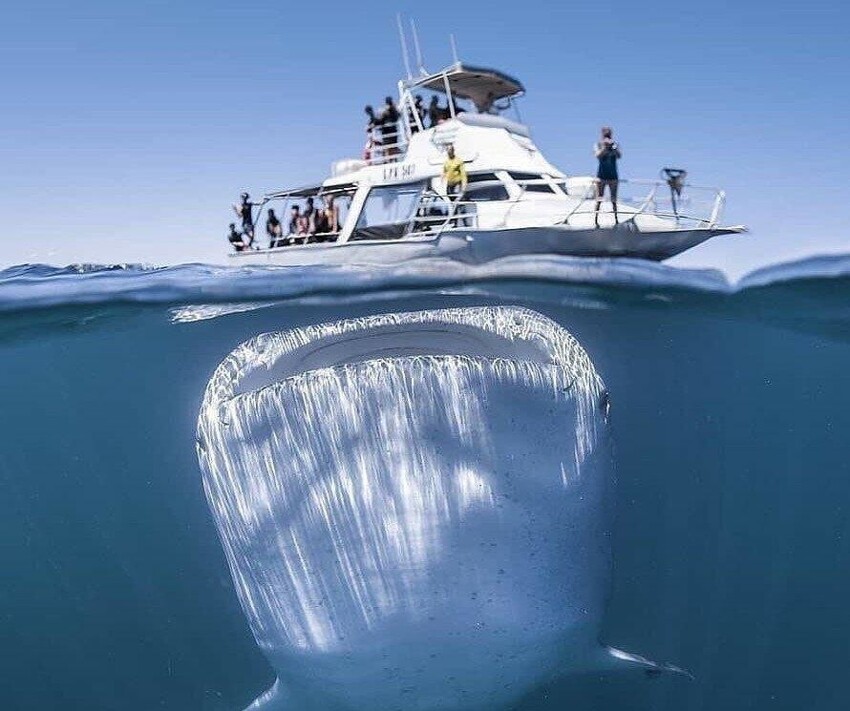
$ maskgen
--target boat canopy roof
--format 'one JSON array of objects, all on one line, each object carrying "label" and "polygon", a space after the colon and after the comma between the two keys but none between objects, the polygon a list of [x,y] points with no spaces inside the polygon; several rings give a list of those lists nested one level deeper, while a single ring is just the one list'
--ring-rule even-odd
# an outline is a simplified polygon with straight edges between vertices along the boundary
[{"label": "boat canopy roof", "polygon": [[516,79],[498,70],[469,66],[459,62],[437,73],[407,81],[405,85],[409,90],[421,88],[446,94],[449,90],[454,97],[471,100],[479,111],[488,111],[497,101],[524,93],[524,86]]},{"label": "boat canopy roof", "polygon": [[357,189],[357,183],[341,183],[343,184],[325,185],[310,185],[292,189],[273,192],[265,195],[265,200],[270,200],[288,198],[300,198],[315,197],[323,195],[334,195],[352,192]]}]

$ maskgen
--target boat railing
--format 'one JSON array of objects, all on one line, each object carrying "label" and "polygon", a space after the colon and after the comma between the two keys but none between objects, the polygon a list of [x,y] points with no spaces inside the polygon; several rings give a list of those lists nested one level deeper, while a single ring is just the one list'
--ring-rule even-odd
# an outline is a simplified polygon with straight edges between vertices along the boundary
[{"label": "boat railing", "polygon": [[363,158],[368,165],[380,165],[397,162],[403,159],[407,148],[407,141],[399,121],[396,126],[395,133],[389,132],[383,133],[380,126],[372,129],[367,134],[367,141],[364,150]]},{"label": "boat railing", "polygon": [[[288,212],[289,207],[299,203],[309,197],[316,199],[328,196],[341,197],[350,193],[350,189],[332,189],[309,191],[296,191],[296,194],[266,195],[258,205],[259,208],[254,217],[252,227],[254,234],[253,246],[249,251],[267,251],[294,245],[309,245],[323,243],[336,242],[339,238],[345,217],[340,214],[339,223],[340,230],[335,231],[315,231],[314,217],[299,215],[299,228],[294,232],[289,229],[290,216]],[[280,229],[277,234],[267,234],[261,228],[265,225],[270,207],[279,210],[278,218]],[[345,203],[342,208],[347,212],[349,206]],[[261,245],[261,240],[268,240],[265,246]]]},{"label": "boat railing", "polygon": [[[409,227],[409,234],[429,234],[437,236],[447,229],[479,228],[479,208],[483,205],[504,207],[500,219],[501,227],[508,227],[519,206],[533,206],[537,214],[550,215],[550,225],[564,225],[577,228],[594,227],[599,217],[599,224],[606,227],[613,225],[613,206],[608,195],[597,201],[597,184],[591,180],[581,186],[570,186],[563,180],[553,180],[572,200],[565,201],[550,190],[543,201],[529,200],[529,193],[535,193],[538,185],[552,188],[550,179],[528,179],[519,182],[522,191],[517,198],[494,201],[456,200],[437,193],[428,193],[422,198]],[[713,228],[719,224],[725,202],[725,194],[722,190],[700,186],[686,185],[678,192],[672,192],[666,181],[620,180],[619,184],[618,207],[618,222],[623,225],[643,216],[655,217],[667,221],[674,229]]]},{"label": "boat railing", "polygon": [[[724,191],[713,187],[693,185],[686,183],[678,188],[672,187],[667,181],[632,179],[619,181],[623,189],[621,203],[634,208],[638,214],[648,214],[656,217],[671,219],[683,224],[705,228],[712,228],[717,226],[722,218],[726,198]],[[638,192],[631,194],[632,188],[636,188]]]},{"label": "boat railing", "polygon": [[408,234],[426,234],[441,233],[445,230],[460,227],[478,228],[478,215],[475,207],[477,203],[473,201],[454,200],[447,196],[437,193],[427,193],[421,200],[413,218],[409,221]]}]

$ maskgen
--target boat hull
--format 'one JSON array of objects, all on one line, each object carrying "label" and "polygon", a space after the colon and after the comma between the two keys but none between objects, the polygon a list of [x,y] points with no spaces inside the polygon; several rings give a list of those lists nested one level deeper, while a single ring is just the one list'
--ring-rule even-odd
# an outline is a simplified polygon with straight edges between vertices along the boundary
[{"label": "boat hull", "polygon": [[460,229],[445,231],[437,237],[417,236],[394,240],[354,241],[342,244],[328,243],[291,246],[231,254],[236,265],[261,264],[287,266],[351,264],[391,264],[405,262],[418,258],[443,257],[466,263],[483,263],[494,259],[525,254],[548,254],[585,257],[619,257],[663,261],[683,252],[715,236],[742,232],[741,228],[702,228],[648,232],[637,231],[627,223],[616,228],[574,229],[558,226],[517,228],[498,230]]}]

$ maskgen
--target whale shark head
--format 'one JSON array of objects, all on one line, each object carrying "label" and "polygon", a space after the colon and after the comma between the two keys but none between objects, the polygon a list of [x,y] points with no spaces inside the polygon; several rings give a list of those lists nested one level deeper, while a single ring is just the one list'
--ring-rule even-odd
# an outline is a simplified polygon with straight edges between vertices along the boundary
[{"label": "whale shark head", "polygon": [[525,309],[501,307],[456,309],[375,316],[261,335],[237,347],[217,369],[207,387],[198,421],[198,451],[205,489],[243,609],[257,641],[278,674],[278,682],[253,708],[446,709],[504,708],[537,684],[571,669],[584,670],[594,648],[610,573],[608,494],[612,477],[605,389],[586,352],[569,333],[542,315]]}]

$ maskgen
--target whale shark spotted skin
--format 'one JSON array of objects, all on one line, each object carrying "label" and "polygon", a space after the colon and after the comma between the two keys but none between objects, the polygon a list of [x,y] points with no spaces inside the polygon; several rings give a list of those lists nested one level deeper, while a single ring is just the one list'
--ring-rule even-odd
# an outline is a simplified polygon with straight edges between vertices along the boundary
[{"label": "whale shark spotted skin", "polygon": [[664,669],[641,657],[601,647],[597,637],[610,577],[610,497],[613,473],[607,424],[607,393],[586,352],[570,334],[544,316],[525,309],[503,307],[455,309],[375,316],[261,335],[237,347],[216,370],[206,390],[198,421],[198,451],[204,485],[237,592],[255,638],[279,677],[273,687],[251,704],[250,709],[443,710],[501,709],[544,682],[620,663]]}]

